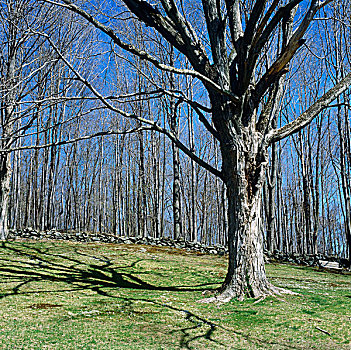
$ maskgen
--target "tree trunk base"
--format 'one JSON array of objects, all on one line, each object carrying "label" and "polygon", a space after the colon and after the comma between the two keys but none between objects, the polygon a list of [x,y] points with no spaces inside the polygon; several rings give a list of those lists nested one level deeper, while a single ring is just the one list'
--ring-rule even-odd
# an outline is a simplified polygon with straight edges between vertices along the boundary
[{"label": "tree trunk base", "polygon": [[252,294],[248,295],[247,293],[243,292],[237,291],[229,286],[224,288],[215,296],[207,298],[201,299],[197,302],[204,303],[216,303],[220,304],[229,302],[233,299],[238,299],[236,300],[242,301],[248,296],[258,300],[264,299],[269,296],[277,297],[284,294],[287,295],[297,295],[299,294],[289,290],[283,288],[277,287],[269,283],[268,283],[265,288],[259,289],[261,290],[257,290]]}]

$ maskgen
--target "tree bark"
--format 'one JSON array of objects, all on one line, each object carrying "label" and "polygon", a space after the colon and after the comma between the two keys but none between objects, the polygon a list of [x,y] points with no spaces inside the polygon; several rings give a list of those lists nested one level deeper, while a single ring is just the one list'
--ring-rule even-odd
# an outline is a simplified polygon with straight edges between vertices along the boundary
[{"label": "tree bark", "polygon": [[263,253],[263,238],[261,234],[260,223],[261,200],[260,196],[255,196],[250,200],[248,195],[248,191],[252,184],[245,177],[245,171],[247,166],[241,158],[239,168],[241,174],[231,181],[227,182],[228,210],[229,227],[228,234],[229,262],[227,275],[222,287],[221,295],[224,299],[236,297],[242,299],[246,296],[257,297],[269,293],[272,287],[267,280],[265,271]]},{"label": "tree bark", "polygon": [[276,247],[276,239],[275,214],[275,196],[276,192],[277,170],[277,157],[276,144],[273,144],[271,151],[271,168],[267,170],[266,175],[267,179],[265,183],[266,185],[266,213],[267,228],[266,231],[266,244],[268,252],[272,252]]},{"label": "tree bark", "polygon": [[173,238],[176,239],[180,238],[182,234],[181,229],[181,218],[180,185],[180,169],[179,150],[173,143],[172,145],[173,168],[173,215],[174,229]]},{"label": "tree bark", "polygon": [[10,183],[12,171],[10,154],[6,152],[2,152],[0,155],[0,205],[1,209],[0,216],[0,236],[1,240],[5,240],[8,235],[8,209],[9,203]]},{"label": "tree bark", "polygon": [[[179,148],[172,142],[172,153],[173,175],[173,223],[174,227],[173,238],[178,240],[182,235],[181,205],[180,176],[180,161]],[[179,136],[179,118],[177,114],[177,107],[175,99],[172,96],[170,100],[169,115],[169,119],[170,128],[174,135],[178,138]],[[175,77],[171,73],[169,78],[171,91],[175,89]],[[169,53],[170,57],[170,65],[174,66],[174,50],[172,46]]]},{"label": "tree bark", "polygon": [[245,149],[239,148],[237,143],[236,148],[221,145],[222,161],[228,200],[228,237],[229,261],[227,274],[224,282],[220,289],[219,295],[205,301],[213,301],[226,302],[233,298],[241,300],[247,296],[256,298],[283,292],[284,291],[273,286],[267,279],[265,269],[263,251],[263,238],[261,228],[261,196],[266,167],[266,148],[260,149],[260,138],[257,132],[245,134],[251,139],[246,138]]}]

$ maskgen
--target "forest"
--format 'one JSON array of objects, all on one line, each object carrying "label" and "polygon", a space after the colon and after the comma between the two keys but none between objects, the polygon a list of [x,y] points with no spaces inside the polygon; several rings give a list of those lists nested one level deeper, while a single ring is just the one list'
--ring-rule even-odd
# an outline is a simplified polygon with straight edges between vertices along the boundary
[{"label": "forest", "polygon": [[[245,254],[247,231],[256,231],[253,246],[271,251],[277,250],[285,253],[320,254],[351,259],[351,108],[350,104],[351,62],[351,4],[349,0],[336,1],[276,0],[264,1],[242,0],[195,1],[157,0],[152,2],[140,0],[66,1],[0,0],[0,13],[0,145],[0,233],[3,240],[13,231],[30,227],[39,231],[56,230],[125,236],[181,238],[210,245],[229,246],[230,256],[226,287],[231,283],[228,276],[240,279],[232,267],[243,257],[244,266],[249,257],[261,255],[250,248]],[[269,292],[269,287],[256,287],[254,278],[249,283],[253,296]],[[242,292],[230,290],[230,296],[241,296]],[[246,274],[256,268],[245,267]]]}]

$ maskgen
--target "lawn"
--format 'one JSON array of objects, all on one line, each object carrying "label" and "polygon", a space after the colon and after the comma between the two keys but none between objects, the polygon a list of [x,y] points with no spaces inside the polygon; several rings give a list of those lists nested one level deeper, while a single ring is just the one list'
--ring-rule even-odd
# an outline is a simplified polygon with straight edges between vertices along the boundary
[{"label": "lawn", "polygon": [[351,275],[330,273],[316,269],[290,265],[272,264],[267,265],[267,272],[273,284],[295,291],[299,295],[286,295],[276,298],[270,297],[260,301],[254,300],[234,301],[220,305],[199,303],[205,291],[217,288],[223,279],[226,269],[226,257],[192,253],[177,249],[135,245],[95,244],[57,241],[15,241],[2,243],[0,250],[0,349],[206,349],[351,349]]}]

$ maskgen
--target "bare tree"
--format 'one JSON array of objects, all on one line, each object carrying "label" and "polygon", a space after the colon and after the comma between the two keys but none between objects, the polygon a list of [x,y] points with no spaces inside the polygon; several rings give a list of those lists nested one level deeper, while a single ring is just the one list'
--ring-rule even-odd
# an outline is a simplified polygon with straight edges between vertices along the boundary
[{"label": "bare tree", "polygon": [[[161,126],[157,122],[127,112],[108,100],[94,87],[93,83],[85,79],[75,70],[76,77],[89,88],[104,106],[125,117],[134,119],[168,136],[176,146],[200,165],[223,180],[227,188],[228,208],[228,232],[229,262],[227,275],[218,296],[207,301],[227,301],[234,297],[242,299],[245,295],[256,297],[283,292],[268,282],[265,271],[261,230],[261,196],[268,160],[268,149],[272,144],[301,130],[307,125],[340,94],[347,90],[351,82],[351,72],[346,75],[299,116],[294,120],[276,129],[273,122],[280,100],[280,87],[292,61],[306,41],[304,37],[316,14],[332,0],[311,0],[307,6],[299,6],[303,0],[279,1],[247,1],[227,0],[223,1],[203,0],[192,8],[193,12],[185,13],[193,2],[186,3],[169,0],[161,0],[155,4],[142,0],[125,0],[117,2],[115,14],[123,16],[126,9],[147,27],[150,33],[155,32],[166,40],[191,65],[193,69],[182,68],[180,59],[173,66],[161,61],[151,47],[146,51],[122,40],[113,25],[104,24],[92,6],[83,8],[68,0],[47,1],[79,14],[110,39],[119,48],[148,62],[158,69],[179,75],[188,75],[201,81],[208,94],[211,105],[209,109],[193,101],[187,101],[196,112],[209,133],[220,142],[223,169],[219,170],[196,155],[172,131]],[[266,55],[271,57],[267,64],[262,64]],[[69,61],[57,50],[61,58],[69,65]],[[178,92],[177,99],[184,99],[184,95]],[[210,114],[211,123],[207,118]]]},{"label": "bare tree", "polygon": [[[340,193],[342,206],[341,211],[343,219],[343,229],[346,241],[347,256],[351,262],[351,181],[350,177],[351,163],[351,140],[350,111],[351,109],[349,93],[344,93],[336,99],[337,104],[336,113],[337,125],[339,144],[339,154],[338,169],[337,173],[340,173],[341,183]],[[333,22],[329,40],[330,45],[326,48],[332,55],[334,64],[329,67],[330,74],[333,76],[333,80],[337,80],[346,75],[345,68],[351,66],[351,57],[349,41],[350,41],[350,27],[351,23],[350,16],[350,2],[346,2],[342,7],[333,6]],[[343,9],[348,15],[345,22],[341,22],[337,21],[337,17]]]},{"label": "bare tree", "polygon": [[[48,48],[47,41],[36,34],[34,30],[48,29],[53,18],[53,14],[50,10],[50,6],[32,6],[33,2],[29,0],[5,0],[0,2],[0,48],[1,52],[0,59],[0,112],[1,120],[0,131],[1,135],[0,144],[0,239],[6,239],[8,232],[8,221],[10,186],[12,174],[12,150],[20,145],[24,134],[33,128],[40,128],[39,123],[44,107],[43,98],[45,87],[50,79],[49,70],[59,61],[52,56],[52,50]],[[45,17],[47,26],[42,22]]]}]

